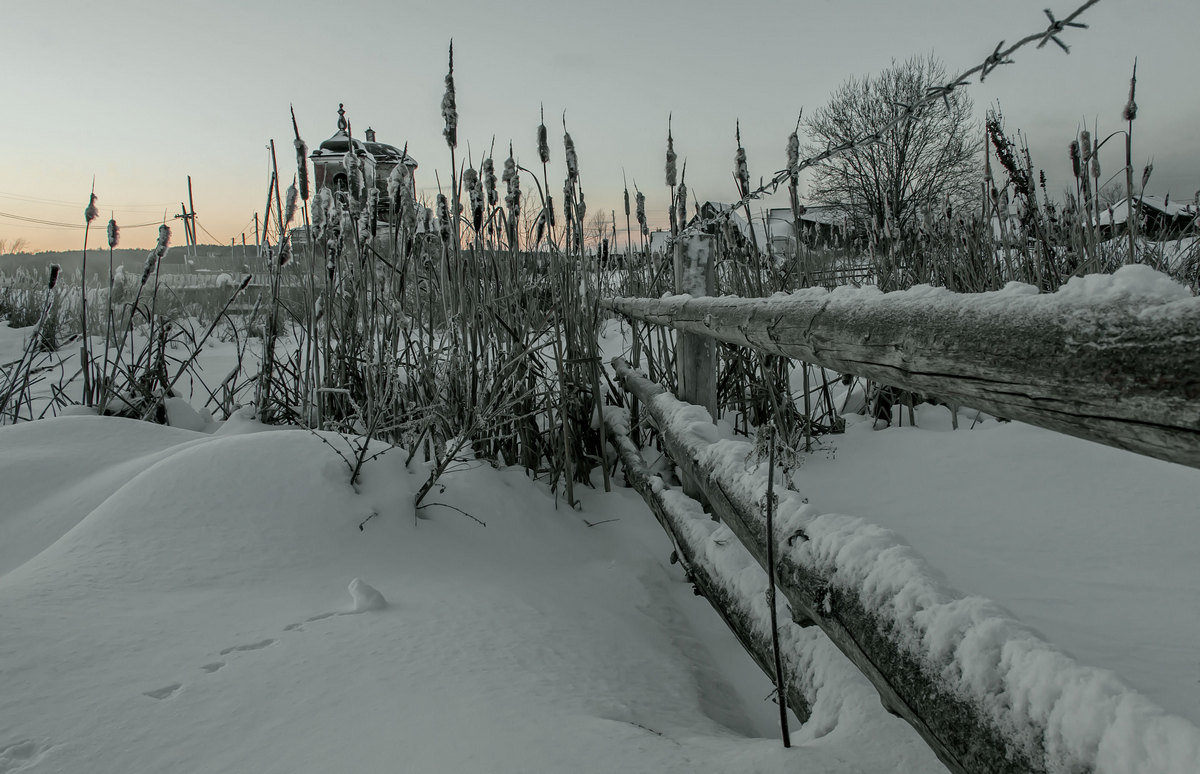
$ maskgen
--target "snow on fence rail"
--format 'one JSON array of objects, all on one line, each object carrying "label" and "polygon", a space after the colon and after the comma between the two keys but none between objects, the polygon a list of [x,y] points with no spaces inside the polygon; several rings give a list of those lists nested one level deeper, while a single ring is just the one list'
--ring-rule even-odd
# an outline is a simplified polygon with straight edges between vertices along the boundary
[{"label": "snow on fence rail", "polygon": [[1143,266],[1126,266],[1112,275],[1092,275],[1071,280],[1055,294],[1040,294],[1031,286],[1013,283],[1001,291],[964,295],[926,286],[885,294],[873,288],[811,289],[764,298],[670,296],[661,298],[608,298],[601,305],[634,319],[823,366],[1094,441],[1194,467],[1200,467],[1200,299],[1169,278]]},{"label": "snow on fence rail", "polygon": [[[1105,671],[1081,665],[1025,627],[988,599],[963,596],[947,586],[917,553],[892,532],[853,517],[819,513],[795,492],[777,490],[774,542],[778,585],[800,626],[816,624],[874,685],[886,707],[910,723],[951,771],[996,774],[1011,772],[1194,772],[1200,757],[1200,730],[1184,719],[1167,713]],[[682,402],[617,358],[613,364],[621,384],[645,405],[673,459],[697,483],[714,512],[762,566],[766,567],[766,464],[754,464],[750,442],[719,438],[706,408]],[[676,541],[694,568],[711,549],[712,533],[690,527],[672,516],[668,504],[674,495],[640,474],[634,459],[633,481]],[[704,586],[721,590],[709,600],[717,607],[733,602],[746,608],[719,562],[705,565]],[[734,627],[743,643],[757,639]],[[728,622],[746,613],[722,611]],[[631,457],[637,450],[621,446],[622,457]]]}]

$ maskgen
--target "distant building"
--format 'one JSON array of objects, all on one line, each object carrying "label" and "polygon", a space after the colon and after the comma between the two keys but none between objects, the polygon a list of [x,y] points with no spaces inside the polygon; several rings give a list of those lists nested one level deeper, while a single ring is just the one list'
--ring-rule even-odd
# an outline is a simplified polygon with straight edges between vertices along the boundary
[{"label": "distant building", "polygon": [[326,187],[335,192],[349,190],[348,173],[346,166],[346,157],[352,148],[362,168],[366,185],[375,187],[380,193],[381,215],[386,219],[388,206],[387,198],[388,178],[398,164],[404,164],[412,175],[419,164],[410,156],[395,146],[377,141],[374,130],[368,127],[362,140],[351,137],[350,124],[346,119],[344,105],[339,103],[337,132],[318,147],[310,156],[313,163],[315,190]]},{"label": "distant building", "polygon": [[[1168,240],[1200,232],[1200,209],[1195,202],[1172,201],[1169,197],[1149,196],[1138,196],[1133,199],[1133,216],[1141,218],[1136,233],[1153,240]],[[1128,199],[1124,198],[1100,213],[1098,225],[1102,235],[1110,237],[1125,233],[1130,209]]]},{"label": "distant building", "polygon": [[797,240],[810,247],[828,247],[843,240],[848,230],[848,219],[844,209],[835,205],[809,205],[801,207],[798,228],[791,207],[772,208],[767,211],[766,221],[768,236],[772,251],[777,254],[787,254],[795,251]]}]

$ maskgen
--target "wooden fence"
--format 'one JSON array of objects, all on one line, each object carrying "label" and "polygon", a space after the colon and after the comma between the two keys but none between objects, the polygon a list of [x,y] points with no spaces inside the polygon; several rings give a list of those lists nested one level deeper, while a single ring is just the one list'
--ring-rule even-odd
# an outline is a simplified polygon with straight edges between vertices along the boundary
[{"label": "wooden fence", "polygon": [[[1040,295],[1018,287],[990,294],[962,295],[927,288],[886,295],[872,290],[806,291],[768,299],[708,298],[701,264],[707,249],[685,245],[676,251],[677,289],[693,293],[670,298],[606,298],[601,305],[641,322],[672,327],[678,335],[676,366],[682,399],[714,412],[715,356],[698,342],[722,341],[804,361],[1066,433],[1186,465],[1200,468],[1200,300],[1135,266],[1109,278],[1091,278],[1056,294]],[[875,686],[886,708],[908,721],[952,772],[1091,771],[1087,759],[1059,760],[1051,718],[1028,719],[1021,729],[979,709],[997,704],[996,697],[966,695],[945,683],[941,665],[916,657],[888,617],[862,603],[867,594],[831,577],[829,568],[807,561],[803,551],[782,550],[776,565],[776,580],[799,625],[817,625]],[[666,392],[619,359],[613,363],[619,380],[658,426],[663,445],[682,472],[686,491],[722,521],[765,569],[769,537],[760,502],[746,495],[745,484],[711,461],[706,442],[681,431],[662,395]],[[651,482],[620,422],[608,422],[630,480],[693,563],[703,546],[691,544],[664,511],[661,482]],[[753,633],[746,614],[720,592],[721,579],[702,576],[697,584],[767,673],[769,643]]]}]

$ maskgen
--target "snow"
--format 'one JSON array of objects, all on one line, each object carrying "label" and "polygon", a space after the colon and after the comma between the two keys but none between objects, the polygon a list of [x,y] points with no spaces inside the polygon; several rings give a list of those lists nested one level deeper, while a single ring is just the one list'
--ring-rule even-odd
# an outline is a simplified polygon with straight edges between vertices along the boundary
[{"label": "snow", "polygon": [[[667,558],[671,545],[635,494],[583,491],[584,511],[555,510],[553,494],[520,472],[474,463],[443,478],[447,489],[417,514],[411,504],[427,468],[405,469],[402,451],[367,464],[356,492],[347,467],[322,441],[307,431],[264,428],[239,412],[212,434],[115,418],[70,416],[0,428],[0,613],[1,617],[0,771],[110,772],[161,771],[562,771],[747,772],[930,771],[932,757],[897,720],[888,732],[856,719],[886,717],[869,691],[840,694],[831,675],[819,727],[800,731],[791,751],[778,742],[769,684]],[[485,520],[485,528],[440,503]]]},{"label": "snow", "polygon": [[[799,492],[780,491],[776,534],[783,560],[816,572],[888,622],[888,636],[938,677],[946,688],[981,710],[990,721],[1028,749],[1044,748],[1048,770],[1147,771],[1192,772],[1200,758],[1200,729],[1123,683],[1112,671],[1081,664],[985,596],[965,596],[897,533],[854,516],[825,511],[820,496],[829,486],[806,469],[796,476]],[[662,393],[651,401],[668,430],[728,494],[747,502],[760,502],[766,493],[766,468],[754,459],[752,443],[719,437],[719,428],[706,420],[703,410]],[[1111,564],[1092,564],[1097,555],[1120,555],[1122,545],[1099,546],[1087,532],[1087,512],[1078,512],[1077,520],[1062,518],[1074,494],[1043,490],[1040,517],[1075,529],[1082,546],[1059,544],[1045,573],[1070,583],[1072,567],[1103,578]],[[890,487],[876,490],[861,482],[876,468],[894,467],[897,459],[928,461],[908,448],[892,448],[890,457],[876,459],[874,467],[848,463],[844,456],[828,467],[842,474],[847,489],[876,491],[879,513],[885,521],[893,500],[909,501],[908,509],[922,508],[925,478],[910,467],[908,479],[889,478]],[[1156,542],[1178,540],[1175,550],[1196,545],[1194,501],[1200,472],[1105,448],[1122,463],[1128,458],[1166,478],[1165,489],[1192,503],[1186,512],[1167,516],[1176,526]],[[1040,550],[1023,544],[1001,552],[990,542],[980,547],[979,513],[968,508],[931,510],[928,522],[958,530],[957,541],[934,554],[939,560],[959,549],[976,558],[980,551],[1001,562],[1018,561],[1023,550]],[[1182,571],[1191,582],[1180,586],[1170,600],[1148,600],[1155,627],[1182,649],[1196,641],[1194,628],[1160,620],[1197,608],[1194,599],[1198,569],[1193,560]],[[1134,568],[1131,590],[1155,581],[1160,557],[1151,556]],[[1001,496],[991,525],[1012,530],[1007,504]],[[1117,489],[1127,484],[1111,465],[1087,468],[1091,475],[1104,469]],[[1180,674],[1194,672],[1194,662],[1161,672],[1164,678],[1178,683]],[[1139,631],[1125,639],[1134,660]],[[1028,490],[1029,480],[1009,480],[1008,487]],[[1112,283],[1143,289],[1136,278]],[[954,439],[968,432],[937,434],[937,440]],[[1037,455],[1038,465],[1054,465],[1052,459]],[[979,576],[965,571],[968,589]],[[978,466],[979,455],[959,457]],[[1039,595],[1042,599],[1056,592],[1051,585]],[[803,535],[791,548],[788,536]],[[1007,451],[1029,456],[1025,447]],[[1197,699],[1194,682],[1186,693]]]},{"label": "snow", "polygon": [[[447,771],[928,772],[939,766],[911,729],[882,710],[874,691],[819,631],[786,625],[781,635],[814,709],[810,721],[793,729],[794,749],[781,748],[770,684],[668,558],[672,546],[636,494],[582,489],[583,511],[555,510],[555,496],[520,472],[471,461],[443,478],[446,488],[417,513],[411,503],[429,469],[394,451],[368,464],[356,488],[343,461],[311,432],[262,427],[246,409],[219,423],[183,381],[183,395],[165,402],[171,427],[80,413],[0,429],[0,772]],[[908,647],[941,667],[944,681],[1018,729],[1032,721],[1051,729],[1045,742],[1060,769],[1091,761],[1103,772],[1194,772],[1200,756],[1200,675],[1196,497],[1200,472],[1022,425],[988,420],[953,433],[945,407],[920,406],[917,426],[879,431],[851,416],[847,435],[826,438],[798,471],[778,510],[778,536],[806,532],[788,556],[820,567],[894,620]],[[994,310],[1043,308],[1051,313],[1115,305],[1169,310],[1198,303],[1187,292],[1140,267],[1127,267],[1108,280],[1084,278],[1051,297],[1015,284],[975,302]],[[671,490],[710,563],[766,618],[765,575],[730,533]],[[762,498],[765,472],[700,409],[674,404],[673,418],[743,495]],[[918,288],[899,294],[809,291],[814,297],[901,304],[957,302],[942,289]],[[237,361],[234,345],[212,341],[201,364],[212,385]],[[21,350],[24,332],[0,327],[0,353]],[[623,347],[621,325],[608,324],[602,344],[608,354]]]},{"label": "snow", "polygon": [[796,476],[796,485],[824,510],[853,514],[895,531],[943,573],[952,587],[986,595],[1083,663],[1108,669],[1167,709],[1200,723],[1200,669],[1193,645],[1200,640],[1199,566],[1194,555],[1200,536],[1195,503],[1200,487],[1200,471],[1072,438],[1016,422],[983,421],[969,431],[974,411],[960,411],[960,430],[951,432],[950,413],[944,406],[917,406],[917,427],[897,427],[873,433],[870,420],[851,416],[846,435],[825,438],[825,450],[809,457]]},{"label": "snow", "polygon": [[943,287],[920,285],[885,293],[873,286],[839,286],[831,290],[815,287],[784,293],[776,293],[765,299],[728,296],[695,297],[685,294],[663,296],[662,301],[691,305],[700,310],[710,305],[724,309],[744,305],[747,313],[759,310],[775,314],[782,313],[791,306],[819,302],[833,308],[861,314],[910,311],[947,313],[1014,320],[1026,320],[1032,316],[1053,319],[1104,312],[1160,315],[1193,313],[1200,303],[1186,286],[1146,265],[1125,265],[1112,274],[1095,274],[1072,278],[1055,293],[1039,293],[1035,286],[1011,281],[1002,290],[967,294],[955,293]]}]

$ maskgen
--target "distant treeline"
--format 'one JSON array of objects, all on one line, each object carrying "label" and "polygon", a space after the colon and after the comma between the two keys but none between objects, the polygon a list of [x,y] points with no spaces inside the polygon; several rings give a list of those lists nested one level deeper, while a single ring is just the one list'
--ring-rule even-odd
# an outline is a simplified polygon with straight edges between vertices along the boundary
[{"label": "distant treeline", "polygon": [[[233,250],[227,245],[199,245],[196,249],[196,257],[193,265],[187,267],[188,249],[182,246],[172,246],[162,263],[162,271],[172,273],[206,269],[214,271],[243,271],[243,248],[238,244]],[[46,272],[51,264],[59,264],[66,273],[75,273],[82,269],[82,250],[48,251],[34,253],[0,254],[0,275],[10,275],[20,270],[38,273]],[[149,250],[140,248],[119,248],[112,251],[113,267],[123,266],[126,272],[140,272],[144,266]],[[88,274],[107,278],[109,256],[108,248],[88,249]],[[254,260],[254,245],[247,247],[250,262]]]}]

